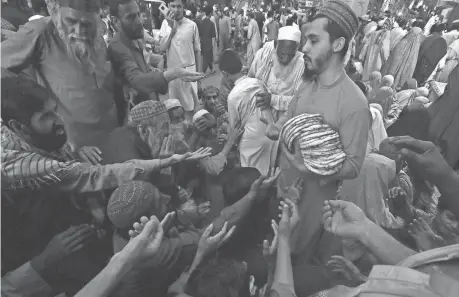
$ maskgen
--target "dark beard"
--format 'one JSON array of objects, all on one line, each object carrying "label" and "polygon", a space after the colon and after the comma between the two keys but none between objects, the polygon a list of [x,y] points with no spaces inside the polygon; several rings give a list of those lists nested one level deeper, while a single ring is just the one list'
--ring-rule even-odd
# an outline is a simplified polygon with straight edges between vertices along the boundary
[{"label": "dark beard", "polygon": [[50,133],[44,134],[33,131],[30,134],[31,138],[34,142],[34,146],[47,152],[53,152],[57,151],[63,147],[67,140],[67,138],[66,134],[57,134],[56,129],[57,131],[57,128],[53,128],[53,129]]}]

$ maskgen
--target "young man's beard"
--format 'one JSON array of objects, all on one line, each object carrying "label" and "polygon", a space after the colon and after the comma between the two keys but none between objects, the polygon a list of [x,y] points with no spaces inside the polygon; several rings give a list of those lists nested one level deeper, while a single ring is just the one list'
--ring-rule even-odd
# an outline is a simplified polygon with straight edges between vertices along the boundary
[{"label": "young man's beard", "polygon": [[[327,60],[329,60],[332,55],[332,51],[328,50],[327,52],[323,54],[318,57],[313,61],[307,57],[306,56],[304,57],[305,63],[305,66],[303,74],[303,79],[307,81],[309,81],[315,78],[322,70]],[[314,64],[316,68],[311,68],[307,67],[310,66],[305,62],[309,60],[309,64]]]}]

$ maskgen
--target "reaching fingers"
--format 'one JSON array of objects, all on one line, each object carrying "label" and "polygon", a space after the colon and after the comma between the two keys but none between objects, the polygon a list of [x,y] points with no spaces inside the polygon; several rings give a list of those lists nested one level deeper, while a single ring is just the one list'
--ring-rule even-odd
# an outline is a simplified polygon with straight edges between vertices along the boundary
[{"label": "reaching fingers", "polygon": [[154,237],[154,238],[156,242],[161,241],[164,234],[164,229],[163,229],[161,224],[157,218],[156,216],[152,216],[148,222],[145,225],[140,235],[145,237],[148,238]]},{"label": "reaching fingers", "polygon": [[132,230],[130,230],[128,231],[128,235],[129,235],[131,239],[136,237],[138,234],[138,233]]},{"label": "reaching fingers", "polygon": [[209,239],[216,242],[220,242],[226,233],[228,224],[229,223],[225,222],[221,230],[217,234],[210,238]]},{"label": "reaching fingers", "polygon": [[144,216],[140,218],[140,223],[141,225],[145,225],[149,220],[149,218],[145,216]]},{"label": "reaching fingers", "polygon": [[203,238],[208,238],[210,235],[213,229],[213,224],[210,224],[204,231],[202,235]]},{"label": "reaching fingers", "polygon": [[171,212],[169,213],[165,216],[161,222],[161,224],[163,228],[163,229],[167,229],[167,228],[172,221],[175,215],[175,212]]},{"label": "reaching fingers", "polygon": [[236,226],[231,227],[230,229],[224,236],[220,243],[221,244],[225,243],[230,238],[234,232],[236,228]]},{"label": "reaching fingers", "polygon": [[428,150],[433,148],[434,144],[431,142],[415,139],[409,136],[403,136],[399,137],[393,137],[395,138],[390,141],[400,149],[405,148],[421,154]]},{"label": "reaching fingers", "polygon": [[289,205],[284,204],[282,208],[282,215],[280,223],[289,223],[290,221],[290,210],[288,206]]},{"label": "reaching fingers", "polygon": [[71,239],[68,240],[67,245],[71,247],[75,247],[79,245],[83,244],[83,245],[87,243],[91,236],[95,235],[96,233],[95,229],[92,228],[88,226],[88,228],[86,228],[77,232],[77,233],[73,235]]}]

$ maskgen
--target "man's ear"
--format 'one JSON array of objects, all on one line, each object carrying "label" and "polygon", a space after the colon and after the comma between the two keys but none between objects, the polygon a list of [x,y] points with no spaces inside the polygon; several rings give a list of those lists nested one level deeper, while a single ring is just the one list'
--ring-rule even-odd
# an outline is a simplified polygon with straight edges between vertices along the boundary
[{"label": "man's ear", "polygon": [[138,133],[140,137],[143,141],[147,141],[145,140],[147,139],[149,134],[149,130],[144,126],[142,125],[138,125],[137,128]]},{"label": "man's ear", "polygon": [[332,46],[333,52],[336,53],[341,51],[344,47],[345,43],[345,39],[344,37],[340,37],[333,41]]},{"label": "man's ear", "polygon": [[29,130],[29,129],[26,125],[22,124],[17,121],[13,119],[12,119],[8,121],[8,125],[12,131],[16,134],[20,135],[24,135],[24,132],[28,132]]}]

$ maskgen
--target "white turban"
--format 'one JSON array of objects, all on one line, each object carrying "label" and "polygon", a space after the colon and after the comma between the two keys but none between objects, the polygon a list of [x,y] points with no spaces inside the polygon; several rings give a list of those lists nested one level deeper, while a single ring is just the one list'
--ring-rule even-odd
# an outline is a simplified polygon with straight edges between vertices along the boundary
[{"label": "white turban", "polygon": [[225,12],[229,10],[228,6],[227,8],[226,6],[224,9]]},{"label": "white turban", "polygon": [[192,16],[192,12],[189,10],[186,11],[186,16]]},{"label": "white turban", "polygon": [[180,101],[177,99],[167,99],[169,100],[165,100],[164,103],[165,105],[167,110],[169,110],[176,107],[182,107]]},{"label": "white turban", "polygon": [[200,109],[202,110],[197,111],[194,115],[192,119],[192,121],[194,124],[197,120],[198,119],[206,114],[210,113],[206,110],[204,109]]},{"label": "white turban", "polygon": [[293,26],[285,26],[281,28],[280,27],[278,34],[278,40],[289,40],[294,41],[298,43],[300,43],[301,39],[301,31],[297,28]]}]

